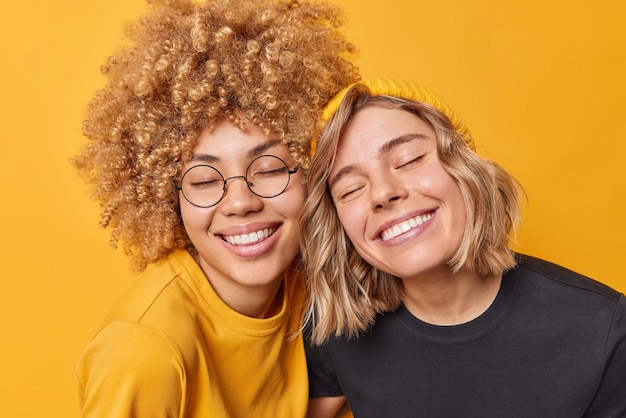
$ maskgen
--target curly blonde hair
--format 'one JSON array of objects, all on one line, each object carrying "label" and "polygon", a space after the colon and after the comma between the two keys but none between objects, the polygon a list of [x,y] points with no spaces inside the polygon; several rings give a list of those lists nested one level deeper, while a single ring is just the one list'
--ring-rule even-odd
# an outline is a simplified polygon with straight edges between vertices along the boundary
[{"label": "curly blonde hair", "polygon": [[319,345],[332,335],[354,338],[374,324],[376,313],[395,310],[401,303],[403,288],[401,280],[370,265],[358,254],[341,224],[327,182],[336,157],[336,151],[344,129],[356,113],[365,108],[373,106],[403,110],[415,115],[430,125],[436,133],[437,151],[442,164],[459,186],[465,203],[467,216],[465,231],[460,246],[448,263],[453,273],[464,268],[483,276],[501,273],[515,265],[514,253],[509,249],[509,240],[520,219],[520,206],[523,190],[516,180],[497,163],[480,157],[472,148],[473,142],[455,128],[448,117],[434,105],[382,94],[372,94],[365,84],[357,84],[349,89],[322,133],[309,172],[309,195],[300,216],[300,246],[305,268],[304,275],[310,294],[310,304],[304,322],[312,326],[312,341]]},{"label": "curly blonde hair", "polygon": [[120,243],[131,258],[134,269],[141,270],[180,248],[193,249],[179,215],[178,197],[174,184],[183,162],[189,158],[200,128],[211,127],[224,118],[244,130],[246,123],[254,123],[266,134],[283,140],[295,161],[304,168],[308,167],[309,144],[323,105],[340,89],[359,79],[358,70],[350,61],[355,51],[339,30],[342,24],[339,9],[310,1],[286,0],[211,0],[204,2],[189,0],[152,0],[146,14],[127,28],[129,44],[110,57],[102,70],[108,81],[89,103],[82,133],[91,141],[72,161],[93,191],[94,198],[100,202],[102,210],[100,226],[112,228],[111,245],[115,247]]}]

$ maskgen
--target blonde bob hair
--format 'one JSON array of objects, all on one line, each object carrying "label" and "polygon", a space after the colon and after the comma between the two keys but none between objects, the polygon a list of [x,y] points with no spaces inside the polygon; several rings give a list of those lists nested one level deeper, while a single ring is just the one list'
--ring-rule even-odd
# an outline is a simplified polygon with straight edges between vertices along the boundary
[{"label": "blonde bob hair", "polygon": [[359,79],[357,68],[350,62],[355,50],[339,30],[342,24],[338,8],[305,0],[151,0],[147,13],[127,28],[127,43],[101,68],[108,81],[89,103],[82,131],[89,141],[73,162],[92,189],[94,198],[100,202],[102,211],[100,225],[111,228],[111,245],[122,244],[135,269],[140,271],[179,248],[193,249],[179,215],[178,196],[175,187],[183,163],[190,158],[192,149],[201,127],[213,128],[220,120],[227,120],[244,130],[247,122],[256,125],[267,135],[280,139],[287,145],[295,162],[306,169],[309,156],[309,144],[322,108],[337,91]]},{"label": "blonde bob hair", "polygon": [[[509,249],[510,236],[520,219],[520,199],[524,192],[514,178],[495,162],[479,157],[473,148],[473,141],[469,132],[461,122],[452,124],[449,115],[456,116],[437,102],[433,105],[411,99],[383,94],[388,91],[397,92],[394,81],[390,84],[380,83],[356,84],[340,94],[342,99],[319,138],[316,152],[309,171],[309,195],[301,216],[301,247],[306,279],[310,292],[310,303],[305,322],[313,328],[312,340],[319,345],[332,335],[346,335],[351,339],[371,326],[377,313],[395,310],[401,302],[403,289],[401,280],[371,266],[357,253],[340,223],[327,183],[335,158],[335,154],[344,129],[355,114],[364,108],[373,106],[405,110],[422,119],[432,127],[436,134],[438,155],[444,168],[456,180],[466,205],[467,221],[461,244],[448,263],[452,272],[467,269],[481,275],[501,273],[515,265],[514,253]],[[373,93],[367,85],[376,87]],[[446,110],[447,116],[439,108]]]}]

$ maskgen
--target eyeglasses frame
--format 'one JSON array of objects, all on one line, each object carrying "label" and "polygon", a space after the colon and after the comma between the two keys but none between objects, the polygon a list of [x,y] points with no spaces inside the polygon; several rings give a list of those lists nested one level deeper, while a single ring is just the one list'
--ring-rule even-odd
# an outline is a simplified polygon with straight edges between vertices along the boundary
[{"label": "eyeglasses frame", "polygon": [[[191,167],[186,170],[181,177],[179,184],[175,184],[175,189],[181,192],[187,202],[196,207],[205,209],[213,207],[220,203],[226,194],[227,182],[234,179],[240,178],[245,180],[248,190],[257,197],[269,199],[280,195],[289,187],[291,176],[297,172],[301,166],[295,165],[293,169],[289,169],[288,164],[281,158],[277,156],[269,154],[263,154],[253,159],[248,165],[246,169],[246,175],[241,175],[224,178],[223,174],[215,167],[207,164],[198,164]],[[195,167],[208,167],[214,170],[219,174],[223,181],[222,195],[218,201],[211,205],[207,206],[198,205],[190,201],[183,190],[182,183],[186,174]],[[247,175],[248,171],[254,162],[263,157],[272,157],[279,160],[287,167],[288,179],[284,188],[277,194],[270,196],[263,196],[256,193],[251,187],[252,183],[248,180]]]}]

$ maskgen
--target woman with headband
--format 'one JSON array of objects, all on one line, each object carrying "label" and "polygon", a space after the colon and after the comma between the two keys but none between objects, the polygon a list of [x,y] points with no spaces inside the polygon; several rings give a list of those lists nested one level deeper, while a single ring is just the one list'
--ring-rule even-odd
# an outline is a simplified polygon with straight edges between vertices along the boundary
[{"label": "woman with headband", "polygon": [[500,165],[477,155],[471,134],[459,117],[434,93],[416,84],[390,80],[375,80],[354,85],[340,92],[322,114],[327,123],[317,143],[309,175],[309,196],[301,217],[301,243],[311,301],[307,316],[310,340],[307,345],[310,383],[310,417],[332,416],[346,399],[356,417],[626,417],[626,300],[624,295],[598,282],[564,268],[530,256],[514,253],[508,245],[520,217],[521,187]]}]

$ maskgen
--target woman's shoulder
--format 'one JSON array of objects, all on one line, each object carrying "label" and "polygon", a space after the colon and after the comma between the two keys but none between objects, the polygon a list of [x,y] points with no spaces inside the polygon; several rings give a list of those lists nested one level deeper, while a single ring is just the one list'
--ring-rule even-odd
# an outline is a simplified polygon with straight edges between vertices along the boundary
[{"label": "woman's shoulder", "polygon": [[566,267],[535,257],[523,254],[516,254],[517,266],[512,270],[511,274],[522,274],[527,277],[535,277],[549,279],[543,284],[566,288],[585,293],[589,293],[590,296],[594,294],[611,300],[616,301],[623,295],[618,291],[599,281],[581,274]]}]

